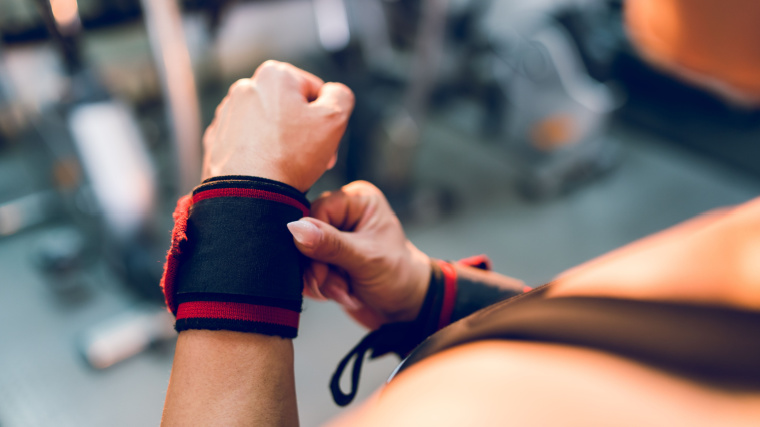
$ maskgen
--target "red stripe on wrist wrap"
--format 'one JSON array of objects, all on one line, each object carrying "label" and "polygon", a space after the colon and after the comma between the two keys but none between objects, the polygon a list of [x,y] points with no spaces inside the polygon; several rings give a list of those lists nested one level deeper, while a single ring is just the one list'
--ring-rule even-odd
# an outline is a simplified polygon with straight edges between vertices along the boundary
[{"label": "red stripe on wrist wrap", "polygon": [[243,188],[219,188],[201,191],[192,196],[192,203],[194,204],[206,199],[222,197],[245,197],[273,201],[283,203],[297,208],[301,210],[304,216],[309,216],[309,209],[301,203],[294,199],[284,195],[263,190]]},{"label": "red stripe on wrist wrap", "polygon": [[177,320],[193,318],[206,318],[236,320],[263,323],[268,323],[295,328],[298,328],[300,314],[296,311],[275,307],[244,303],[230,302],[206,301],[197,301],[195,302],[186,302],[179,304],[178,310],[176,316]]},{"label": "red stripe on wrist wrap", "polygon": [[437,262],[443,273],[444,277],[444,289],[443,302],[440,314],[438,326],[439,330],[451,323],[451,320],[455,305],[457,292],[457,275],[455,267],[451,264],[444,261],[438,260]]},{"label": "red stripe on wrist wrap", "polygon": [[297,190],[284,184],[262,178],[230,176],[206,180],[189,195],[179,199],[173,216],[175,224],[161,282],[168,310],[176,316],[175,328],[179,331],[190,329],[228,330],[258,333],[293,338],[297,335],[302,299],[302,272],[305,260],[297,250],[285,224],[309,214],[308,200]]},{"label": "red stripe on wrist wrap", "polygon": [[171,246],[167,254],[164,270],[160,283],[168,310],[173,314],[177,314],[177,307],[175,298],[176,288],[175,284],[181,253],[181,246],[183,242],[187,241],[187,222],[189,215],[189,210],[193,203],[192,198],[189,194],[180,198],[173,213],[174,225],[172,232]]}]

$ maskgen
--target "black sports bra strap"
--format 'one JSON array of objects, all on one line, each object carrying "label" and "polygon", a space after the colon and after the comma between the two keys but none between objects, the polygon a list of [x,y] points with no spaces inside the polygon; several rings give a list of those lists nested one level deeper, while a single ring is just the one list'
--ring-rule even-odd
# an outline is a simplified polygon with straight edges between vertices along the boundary
[{"label": "black sports bra strap", "polygon": [[470,342],[496,339],[545,342],[587,347],[613,353],[688,376],[729,385],[754,388],[760,388],[760,313],[721,307],[676,303],[587,297],[533,298],[527,293],[524,298],[516,298],[498,303],[457,322],[430,337],[414,350],[396,371],[397,373],[433,354]]}]

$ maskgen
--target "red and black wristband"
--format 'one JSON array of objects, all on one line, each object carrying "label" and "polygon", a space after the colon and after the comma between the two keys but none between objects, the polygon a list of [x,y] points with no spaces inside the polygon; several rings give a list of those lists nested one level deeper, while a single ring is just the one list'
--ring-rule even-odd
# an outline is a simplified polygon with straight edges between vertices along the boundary
[{"label": "red and black wristband", "polygon": [[477,255],[453,263],[441,260],[432,260],[431,278],[426,296],[416,322],[422,326],[422,335],[426,337],[481,308],[514,295],[511,291],[506,291],[486,284],[474,282],[458,275],[456,265],[461,265],[489,271],[491,270],[491,263],[486,255]]},{"label": "red and black wristband", "polygon": [[[364,337],[339,363],[330,381],[330,388],[334,401],[340,406],[348,405],[356,396],[361,369],[366,353],[373,359],[393,352],[403,359],[415,348],[427,338],[448,325],[486,306],[521,293],[523,289],[516,288],[510,289],[501,288],[495,284],[480,282],[462,269],[457,269],[456,265],[471,267],[482,270],[491,270],[490,260],[484,255],[478,255],[452,263],[440,260],[431,260],[431,274],[428,288],[417,318],[413,321],[386,324]],[[347,394],[340,388],[341,378],[351,360],[355,360],[351,372],[351,388]]]},{"label": "red and black wristband", "polygon": [[296,248],[286,225],[309,214],[309,203],[303,194],[288,185],[267,179],[242,176],[224,176],[206,180],[189,195],[180,199],[174,214],[175,226],[172,235],[172,245],[169,251],[161,283],[169,310],[176,315],[176,331],[191,329],[227,330],[258,333],[292,338],[296,336],[302,301],[302,276],[306,260]]}]

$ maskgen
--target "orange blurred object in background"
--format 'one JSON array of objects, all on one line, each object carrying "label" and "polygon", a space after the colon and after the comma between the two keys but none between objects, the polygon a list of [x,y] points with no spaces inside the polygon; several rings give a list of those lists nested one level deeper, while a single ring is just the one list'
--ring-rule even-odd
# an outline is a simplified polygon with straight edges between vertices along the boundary
[{"label": "orange blurred object in background", "polygon": [[747,104],[760,104],[760,22],[760,2],[753,0],[631,0],[626,2],[626,26],[631,39],[643,56],[657,65],[671,71],[700,86],[716,91],[737,102]]}]

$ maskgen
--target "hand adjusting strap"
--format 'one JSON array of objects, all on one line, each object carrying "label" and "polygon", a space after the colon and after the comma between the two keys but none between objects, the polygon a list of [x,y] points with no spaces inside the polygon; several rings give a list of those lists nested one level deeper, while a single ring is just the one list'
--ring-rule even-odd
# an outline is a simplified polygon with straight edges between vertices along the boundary
[{"label": "hand adjusting strap", "polygon": [[296,337],[302,302],[302,276],[306,260],[297,250],[286,224],[309,214],[309,204],[304,195],[294,188],[282,183],[262,178],[242,176],[223,176],[206,180],[189,195],[181,198],[174,213],[175,225],[161,283],[168,308],[177,317],[175,328],[179,331],[190,329],[229,330],[274,335],[290,338]]},{"label": "hand adjusting strap", "polygon": [[[414,321],[385,324],[378,329],[369,333],[342,359],[332,377],[330,387],[334,401],[340,406],[347,406],[356,396],[362,365],[367,352],[371,351],[370,360],[393,352],[403,359],[415,348],[428,337],[453,322],[467,316],[478,309],[517,294],[513,291],[496,288],[485,284],[472,282],[458,278],[456,269],[452,263],[440,260],[433,260],[428,290],[418,316]],[[485,270],[491,270],[490,260],[484,255],[478,255],[458,261],[454,264]],[[351,358],[355,358],[351,377],[352,383],[350,393],[344,393],[340,387],[340,380]]]}]

